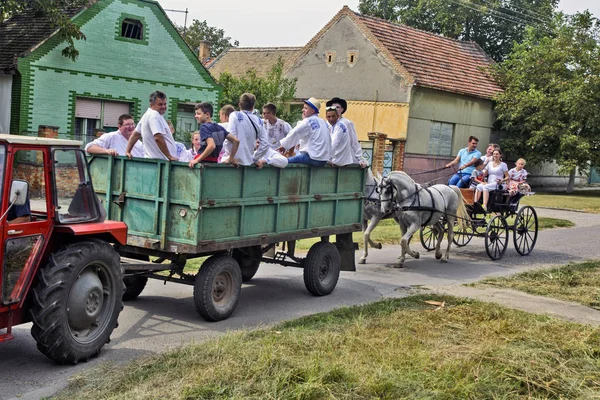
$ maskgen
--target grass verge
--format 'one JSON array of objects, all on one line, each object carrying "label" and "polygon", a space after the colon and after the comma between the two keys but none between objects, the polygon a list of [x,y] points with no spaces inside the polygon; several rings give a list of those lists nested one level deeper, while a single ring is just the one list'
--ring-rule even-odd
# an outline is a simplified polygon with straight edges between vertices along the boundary
[{"label": "grass verge", "polygon": [[[374,242],[378,242],[387,245],[391,244],[398,245],[401,237],[399,228],[395,221],[389,219],[380,222],[376,228],[371,232],[371,238]],[[540,230],[562,227],[572,227],[576,225],[568,220],[554,218],[538,217],[538,222]],[[320,240],[320,238],[311,238],[309,239],[303,239],[298,241],[296,247],[298,250],[307,251],[312,245]],[[359,248],[363,249],[363,239],[362,232],[353,232],[353,241],[359,243]],[[417,231],[411,243],[419,244],[419,234]],[[509,226],[514,223],[514,217],[507,219]]]},{"label": "grass verge", "polygon": [[[412,398],[590,398],[600,393],[600,329],[472,301],[445,296],[412,296],[315,315],[282,324],[271,329],[228,334],[218,339],[133,362],[125,366],[105,365],[74,378],[67,389],[57,395],[56,399],[154,399],[158,398],[191,399],[354,399],[372,398],[387,399]],[[424,300],[434,300],[445,306],[437,307],[426,304]]]},{"label": "grass verge", "polygon": [[600,309],[600,261],[595,261],[586,263],[570,264],[553,268],[530,271],[502,278],[489,278],[476,283],[476,287],[480,285],[508,288],[517,290],[532,294],[576,302],[593,308]]},{"label": "grass verge", "polygon": [[530,205],[536,207],[547,207],[554,208],[571,209],[594,213],[600,213],[600,190],[585,190],[569,194],[563,193],[539,193],[539,192],[532,196],[526,196],[520,200],[520,205]]}]

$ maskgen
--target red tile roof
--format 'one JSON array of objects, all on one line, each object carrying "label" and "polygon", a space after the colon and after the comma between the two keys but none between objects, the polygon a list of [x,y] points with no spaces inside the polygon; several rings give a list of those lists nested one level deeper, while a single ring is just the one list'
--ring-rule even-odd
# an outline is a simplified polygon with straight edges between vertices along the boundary
[{"label": "red tile roof", "polygon": [[490,99],[503,90],[484,69],[489,67],[493,62],[476,42],[468,42],[452,39],[403,25],[397,24],[377,18],[355,14],[358,18],[393,56],[413,77],[416,85],[456,93]]}]

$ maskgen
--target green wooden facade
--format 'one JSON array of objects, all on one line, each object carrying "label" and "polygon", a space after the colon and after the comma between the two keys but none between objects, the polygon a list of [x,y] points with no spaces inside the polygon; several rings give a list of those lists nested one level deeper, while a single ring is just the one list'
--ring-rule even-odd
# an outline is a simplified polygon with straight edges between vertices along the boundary
[{"label": "green wooden facade", "polygon": [[[64,45],[56,35],[52,36],[29,54],[18,61],[18,72],[13,79],[11,118],[11,133],[37,131],[39,125],[59,126],[60,137],[69,136],[74,130],[76,98],[85,98],[125,102],[129,104],[131,113],[137,121],[147,109],[149,94],[158,89],[168,95],[168,108],[165,118],[177,121],[177,105],[181,103],[193,103],[208,101],[217,104],[221,89],[202,65],[168,19],[158,2],[146,0],[99,0],[88,8],[84,9],[72,19],[81,29],[87,39],[75,43],[80,55],[74,62],[60,54]],[[122,37],[121,24],[125,18],[141,21],[143,28],[143,37],[139,40]]]},{"label": "green wooden facade", "polygon": [[122,157],[92,156],[89,161],[94,189],[100,198],[110,219],[125,222],[128,226],[128,245],[173,253],[201,254],[213,251],[305,238],[347,233],[361,230],[365,169],[349,166],[340,168],[326,167],[320,168],[301,165],[290,165],[283,169],[268,166],[259,170],[254,167],[235,168],[225,164],[211,164],[192,170],[184,163],[173,163],[152,159],[129,159]]}]

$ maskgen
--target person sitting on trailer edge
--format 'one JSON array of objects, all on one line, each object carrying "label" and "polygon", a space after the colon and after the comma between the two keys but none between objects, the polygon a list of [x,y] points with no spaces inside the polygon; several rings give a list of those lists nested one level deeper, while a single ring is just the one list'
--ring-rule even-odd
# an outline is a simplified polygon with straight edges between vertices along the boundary
[{"label": "person sitting on trailer edge", "polygon": [[226,163],[237,165],[235,157],[239,146],[239,140],[233,135],[227,132],[221,125],[212,122],[213,108],[212,104],[206,102],[195,105],[195,117],[200,126],[200,147],[196,156],[188,164],[191,169],[200,162],[217,163],[225,139],[229,140],[232,144],[231,154]]},{"label": "person sitting on trailer edge", "polygon": [[[85,151],[89,154],[105,154],[115,156],[125,156],[128,141],[135,129],[135,125],[133,117],[128,114],[124,114],[118,117],[118,130],[113,132],[103,134],[99,137],[85,146]],[[144,157],[144,149],[142,143],[136,142],[132,150],[132,156],[141,158]]]},{"label": "person sitting on trailer edge", "polygon": [[281,154],[299,144],[300,145],[299,152],[294,156],[288,159],[288,163],[295,163],[306,164],[314,166],[325,166],[332,156],[331,137],[326,121],[319,117],[320,102],[315,98],[310,98],[304,101],[302,115],[303,119],[289,132],[285,138],[281,139],[281,146],[278,150]]},{"label": "person sitting on trailer edge", "polygon": [[332,145],[332,156],[329,162],[331,165],[338,166],[344,166],[354,163],[354,159],[351,146],[349,131],[344,123],[339,118],[338,111],[335,106],[328,106],[326,109],[326,117],[330,126]]}]

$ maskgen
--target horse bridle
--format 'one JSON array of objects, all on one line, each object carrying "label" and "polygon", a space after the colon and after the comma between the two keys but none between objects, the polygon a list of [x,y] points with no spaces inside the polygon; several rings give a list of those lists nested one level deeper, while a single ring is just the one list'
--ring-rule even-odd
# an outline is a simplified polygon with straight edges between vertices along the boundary
[{"label": "horse bridle", "polygon": [[[380,186],[384,186],[386,191],[391,189],[392,193],[392,211],[430,211],[430,216],[422,226],[427,226],[431,220],[435,212],[439,212],[435,205],[435,200],[432,194],[428,188],[422,185],[421,188],[415,183],[415,191],[410,195],[401,201],[399,201],[396,195],[398,191],[393,182],[386,181],[382,181]],[[420,200],[418,194],[421,190],[425,190],[429,195],[431,199],[432,205],[431,207],[421,207]],[[412,203],[408,206],[401,207],[400,204],[411,197],[414,197]],[[441,196],[441,193],[435,188],[431,188],[436,190]]]}]

